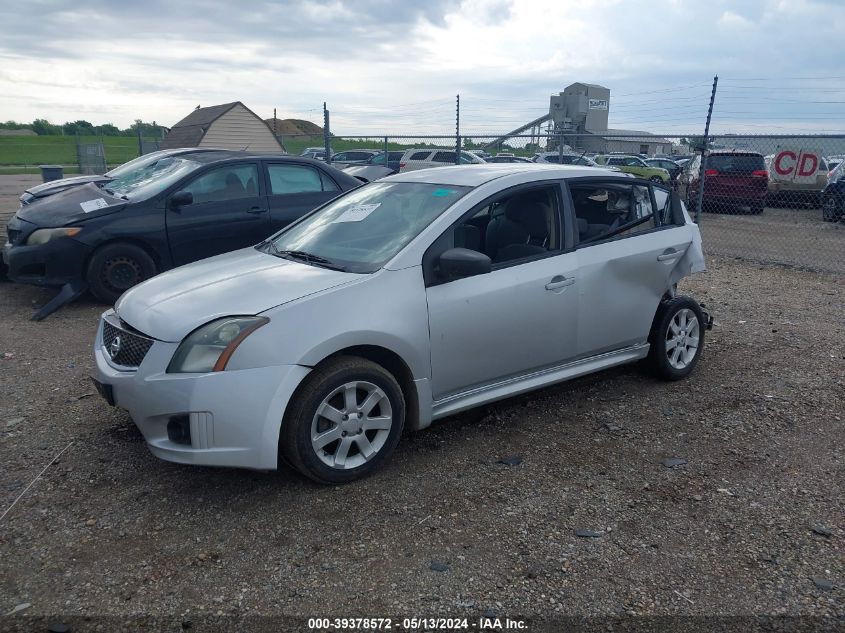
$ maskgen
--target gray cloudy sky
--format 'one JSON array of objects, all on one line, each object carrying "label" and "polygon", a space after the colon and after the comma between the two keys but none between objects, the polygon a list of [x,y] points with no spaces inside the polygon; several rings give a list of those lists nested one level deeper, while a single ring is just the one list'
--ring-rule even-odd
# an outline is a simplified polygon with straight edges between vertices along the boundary
[{"label": "gray cloudy sky", "polygon": [[0,120],[46,118],[54,122],[84,118],[96,124],[110,121],[124,127],[138,117],[170,126],[196,106],[240,100],[261,116],[298,117],[321,122],[321,102],[328,101],[335,133],[450,131],[454,129],[454,94],[461,94],[463,131],[489,132],[506,130],[547,112],[549,96],[575,81],[599,83],[611,88],[610,126],[670,133],[701,130],[713,74],[720,76],[713,131],[845,131],[845,80],[841,44],[845,24],[843,0],[540,0],[313,0],[309,1],[139,0],[135,2],[31,0],[0,3]]}]

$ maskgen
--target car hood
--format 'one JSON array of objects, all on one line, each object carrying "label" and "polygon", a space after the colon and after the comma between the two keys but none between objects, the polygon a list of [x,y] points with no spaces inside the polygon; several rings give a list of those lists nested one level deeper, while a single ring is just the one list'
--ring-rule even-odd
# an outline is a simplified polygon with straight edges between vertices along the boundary
[{"label": "car hood", "polygon": [[31,203],[20,208],[17,213],[19,218],[42,227],[58,227],[87,220],[123,209],[127,205],[127,201],[109,194],[93,183],[85,183],[48,196],[35,199]]},{"label": "car hood", "polygon": [[49,196],[58,193],[67,189],[89,183],[98,183],[107,182],[112,179],[108,176],[94,174],[61,179],[47,182],[29,188],[23,193],[35,198],[39,198]]},{"label": "car hood", "polygon": [[114,308],[120,318],[137,330],[158,340],[177,342],[198,327],[217,318],[236,315],[255,315],[282,304],[358,280],[366,275],[340,272],[273,256],[250,247],[183,266],[164,273],[133,287],[121,296]]}]

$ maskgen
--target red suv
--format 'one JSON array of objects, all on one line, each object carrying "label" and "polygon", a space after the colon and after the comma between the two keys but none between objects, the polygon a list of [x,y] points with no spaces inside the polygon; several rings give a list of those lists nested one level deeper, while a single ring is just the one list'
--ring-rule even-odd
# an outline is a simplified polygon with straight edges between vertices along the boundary
[{"label": "red suv", "polygon": [[[743,212],[747,206],[749,213],[760,214],[764,210],[767,193],[768,175],[763,154],[741,151],[712,151],[705,158],[703,208],[723,212]],[[697,203],[701,156],[688,163],[678,180],[679,192],[686,201],[689,208],[694,210]]]}]

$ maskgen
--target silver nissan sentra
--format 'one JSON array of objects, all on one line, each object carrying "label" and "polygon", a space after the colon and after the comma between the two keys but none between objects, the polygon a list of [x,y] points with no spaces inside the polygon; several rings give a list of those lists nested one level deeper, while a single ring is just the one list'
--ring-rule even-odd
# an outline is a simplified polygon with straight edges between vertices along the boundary
[{"label": "silver nissan sentra", "polygon": [[698,363],[712,318],[693,299],[675,294],[679,279],[705,269],[700,234],[677,195],[657,184],[590,167],[523,164],[505,164],[434,168],[395,175],[348,192],[297,221],[259,245],[170,270],[131,289],[102,317],[94,347],[98,390],[112,404],[127,410],[155,455],[172,462],[275,470],[281,457],[314,481],[337,484],[370,474],[388,459],[405,428],[419,429],[456,412],[617,365],[644,360],[658,376],[672,381],[687,376]]}]

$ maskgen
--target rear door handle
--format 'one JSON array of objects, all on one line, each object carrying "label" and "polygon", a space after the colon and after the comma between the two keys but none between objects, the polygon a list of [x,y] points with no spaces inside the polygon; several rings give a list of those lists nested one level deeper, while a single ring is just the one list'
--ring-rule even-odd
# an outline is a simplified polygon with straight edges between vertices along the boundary
[{"label": "rear door handle", "polygon": [[671,251],[673,252],[664,253],[658,256],[657,259],[658,262],[671,261],[676,259],[682,255],[682,253],[677,251]]},{"label": "rear door handle", "polygon": [[247,210],[248,214],[249,213],[255,214],[264,212],[266,209],[262,207],[258,206],[254,206]]},{"label": "rear door handle", "polygon": [[545,285],[546,290],[552,291],[567,287],[575,283],[575,278],[571,277],[567,278],[561,275],[553,277],[551,281]]}]

